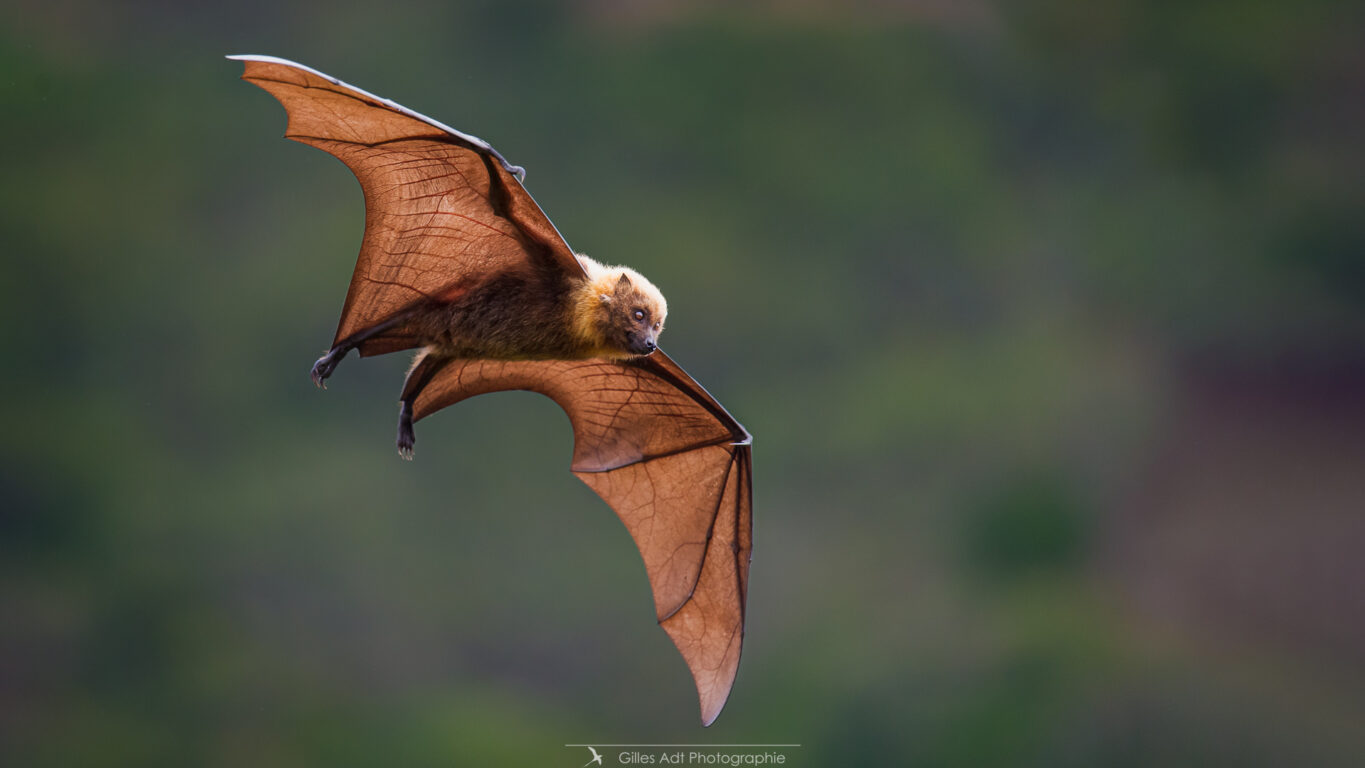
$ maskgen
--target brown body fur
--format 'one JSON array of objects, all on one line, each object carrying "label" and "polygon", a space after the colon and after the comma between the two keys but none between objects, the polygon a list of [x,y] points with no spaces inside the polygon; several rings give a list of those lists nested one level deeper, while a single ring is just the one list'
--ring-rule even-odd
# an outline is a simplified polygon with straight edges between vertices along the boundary
[{"label": "brown body fur", "polygon": [[500,272],[479,284],[452,291],[453,299],[416,309],[405,325],[426,344],[420,358],[430,355],[453,358],[498,359],[540,359],[627,358],[652,352],[667,312],[665,299],[647,279],[626,267],[606,267],[580,254],[586,277],[570,276],[557,269]]}]

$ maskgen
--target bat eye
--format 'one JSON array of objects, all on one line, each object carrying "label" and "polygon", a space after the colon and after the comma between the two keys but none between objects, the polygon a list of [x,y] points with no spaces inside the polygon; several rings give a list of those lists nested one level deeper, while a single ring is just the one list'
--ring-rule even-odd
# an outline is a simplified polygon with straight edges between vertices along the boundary
[{"label": "bat eye", "polygon": [[661,326],[661,323],[657,322],[653,324],[653,329],[656,331],[660,330]]},{"label": "bat eye", "polygon": [[643,310],[638,309],[633,312],[634,318],[638,321],[643,321],[645,317]]}]

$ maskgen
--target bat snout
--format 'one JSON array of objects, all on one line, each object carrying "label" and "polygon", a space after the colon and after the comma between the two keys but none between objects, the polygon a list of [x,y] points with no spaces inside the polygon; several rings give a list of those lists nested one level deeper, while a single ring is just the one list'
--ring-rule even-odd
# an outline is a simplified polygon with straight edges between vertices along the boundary
[{"label": "bat snout", "polygon": [[641,356],[650,354],[657,349],[657,344],[655,340],[651,335],[642,333],[638,334],[632,333],[628,335],[626,347],[628,352],[633,355],[637,355]]}]

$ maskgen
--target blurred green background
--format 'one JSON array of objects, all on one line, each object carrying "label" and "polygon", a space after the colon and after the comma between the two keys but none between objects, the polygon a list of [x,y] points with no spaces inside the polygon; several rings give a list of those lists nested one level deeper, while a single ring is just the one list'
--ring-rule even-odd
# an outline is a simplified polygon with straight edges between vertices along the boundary
[{"label": "blurred green background", "polygon": [[[582,742],[798,742],[788,765],[1361,765],[1365,739],[1365,10],[1336,2],[756,2],[390,3],[196,4],[12,0],[0,12],[0,343],[0,762],[7,766],[578,765]],[[644,570],[622,525],[569,471],[569,423],[550,401],[520,392],[476,398],[421,424],[416,462],[399,461],[392,439],[406,355],[346,362],[323,394],[306,372],[330,341],[364,224],[360,188],[335,158],[283,139],[284,111],[222,55],[257,52],[295,59],[484,138],[528,172],[527,185],[576,249],[647,273],[671,301],[665,348],[755,433],[755,543],[745,655],[728,709],[704,731],[687,669],[653,618]]]}]

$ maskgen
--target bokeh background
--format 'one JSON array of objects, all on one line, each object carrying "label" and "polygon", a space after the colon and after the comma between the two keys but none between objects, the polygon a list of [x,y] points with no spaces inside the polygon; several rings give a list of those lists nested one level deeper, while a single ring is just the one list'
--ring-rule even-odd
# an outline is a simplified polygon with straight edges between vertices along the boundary
[{"label": "bokeh background", "polygon": [[[1359,3],[889,0],[722,3],[592,0],[567,3],[201,4],[10,0],[0,16],[0,763],[10,766],[578,765],[582,742],[796,742],[789,765],[1361,765],[1365,746],[1365,14]],[[576,249],[646,272],[671,299],[665,347],[755,433],[755,552],[745,655],[729,706],[711,730],[698,727],[695,694],[681,659],[657,627],[639,556],[614,515],[568,472],[570,425],[549,400],[514,392],[470,400],[421,424],[416,462],[399,462],[391,443],[406,356],[346,361],[326,393],[313,389],[307,369],[330,341],[364,224],[359,186],[333,157],[282,139],[284,112],[270,96],[240,81],[230,52],[288,56],[485,138],[528,171],[527,185]]]}]

